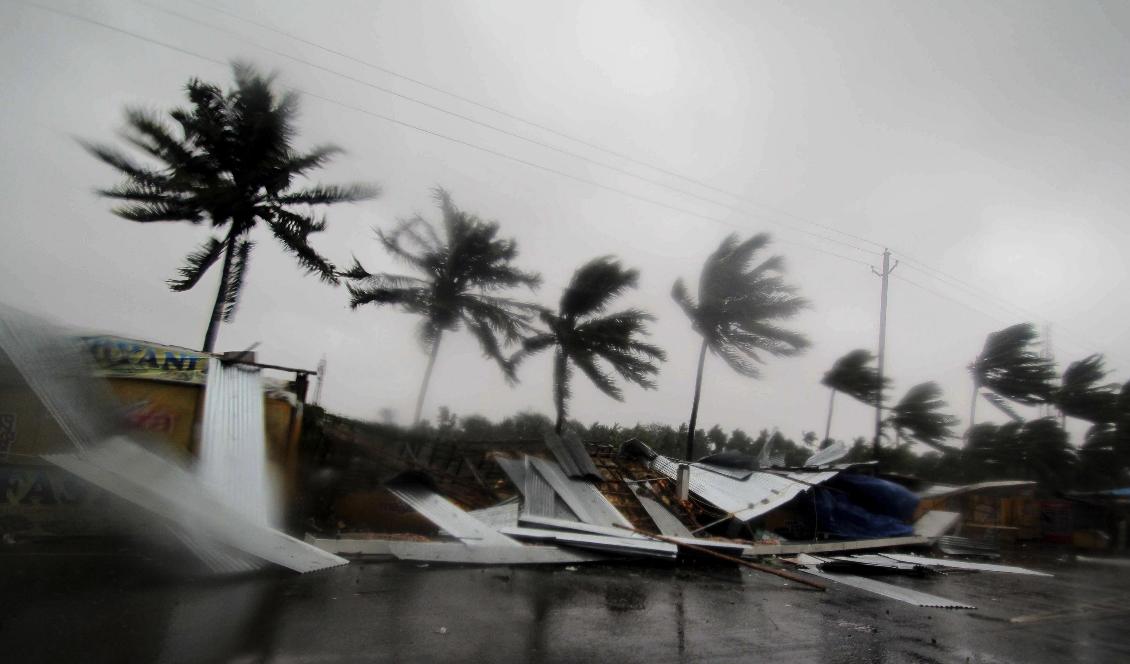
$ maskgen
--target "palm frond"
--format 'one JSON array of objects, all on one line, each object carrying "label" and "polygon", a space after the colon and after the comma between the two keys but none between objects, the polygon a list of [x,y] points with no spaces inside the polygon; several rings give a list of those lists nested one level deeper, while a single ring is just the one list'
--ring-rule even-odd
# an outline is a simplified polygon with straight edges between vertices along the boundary
[{"label": "palm frond", "polygon": [[609,374],[597,364],[595,355],[589,354],[573,354],[570,359],[589,379],[594,385],[604,393],[618,401],[623,401],[623,393]]},{"label": "palm frond", "polygon": [[1116,383],[1103,383],[1109,372],[1105,367],[1104,357],[1100,354],[1094,354],[1084,359],[1071,363],[1064,372],[1059,387],[1055,390],[1054,399],[1057,406],[1065,415],[1085,420],[1095,424],[1114,422],[1117,417],[1118,394],[1120,386]]},{"label": "palm frond", "polygon": [[1035,328],[1029,323],[1022,323],[1000,330],[989,335],[982,351],[970,368],[978,384],[988,388],[1001,396],[1024,404],[1033,405],[1047,402],[1053,395],[1055,374],[1053,364],[1031,349],[1037,338]]},{"label": "palm frond", "polygon": [[876,356],[864,349],[857,349],[849,352],[837,360],[829,371],[824,374],[821,383],[832,389],[845,394],[863,403],[873,406],[879,405],[882,400],[882,393],[888,381],[884,378],[881,385],[877,368],[871,365]]},{"label": "palm frond", "polygon": [[197,284],[204,274],[221,256],[227,242],[212,237],[202,245],[186,257],[186,264],[178,269],[179,277],[167,281],[170,289],[180,292],[189,290]]},{"label": "palm frond", "polygon": [[935,382],[927,382],[913,386],[892,409],[888,420],[902,435],[943,451],[950,449],[942,444],[944,440],[955,437],[953,430],[959,421],[955,416],[942,412],[948,405],[942,398],[942,389]]},{"label": "palm frond", "polygon": [[309,234],[317,229],[317,222],[308,215],[297,214],[281,208],[275,208],[275,218],[267,223],[274,235],[308,273],[317,274],[324,282],[338,284],[337,273],[333,265],[310,246],[308,239]]},{"label": "palm frond", "polygon": [[222,319],[226,322],[230,322],[234,316],[242,290],[248,265],[250,252],[255,243],[246,237],[238,241],[233,253],[231,269],[225,293],[225,299]]},{"label": "palm frond", "polygon": [[774,323],[791,318],[809,305],[782,276],[783,259],[777,255],[756,263],[756,253],[768,246],[770,239],[767,234],[759,234],[741,242],[736,235],[727,236],[705,262],[701,275],[697,303],[690,295],[684,282],[680,278],[673,286],[672,297],[687,314],[696,330],[703,335],[708,347],[733,369],[743,375],[756,377],[760,374],[754,364],[763,362],[762,353],[778,356],[792,356],[803,352],[810,344],[805,336]]},{"label": "palm frond", "polygon": [[276,202],[283,205],[301,204],[306,205],[325,205],[341,203],[349,203],[372,199],[379,195],[381,189],[373,185],[354,184],[350,185],[315,185],[307,188],[285,193],[276,197]]},{"label": "palm frond", "polygon": [[639,270],[624,268],[619,261],[610,256],[603,256],[591,260],[576,271],[561,298],[559,309],[562,315],[576,317],[591,315],[602,312],[609,303],[631,288],[638,286]]}]

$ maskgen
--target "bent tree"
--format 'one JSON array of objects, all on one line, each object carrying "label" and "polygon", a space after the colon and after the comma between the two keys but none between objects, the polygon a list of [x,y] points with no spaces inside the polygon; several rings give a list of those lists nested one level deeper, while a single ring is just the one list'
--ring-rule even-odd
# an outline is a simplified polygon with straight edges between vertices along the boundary
[{"label": "bent tree", "polygon": [[186,291],[194,287],[216,262],[221,261],[221,274],[202,350],[213,351],[220,322],[232,320],[244,284],[252,247],[251,231],[262,223],[304,269],[332,285],[338,282],[334,266],[310,245],[309,236],[326,229],[326,218],[315,216],[314,207],[374,198],[379,190],[372,185],[295,185],[313,171],[325,165],[341,149],[325,144],[303,152],[294,147],[298,98],[294,92],[277,92],[273,78],[239,63],[233,65],[235,87],[226,91],[215,85],[192,78],[185,87],[190,106],[169,111],[170,123],[158,115],[139,109],[127,109],[124,141],[146,159],[143,162],[111,146],[84,142],[87,151],[125,176],[123,182],[97,193],[122,202],[111,211],[120,217],[140,223],[169,222],[207,223],[214,231],[201,246],[189,254],[177,277],[167,281],[173,291]]},{"label": "bent tree", "polygon": [[702,338],[686,444],[687,460],[692,459],[704,364],[708,349],[723,359],[732,369],[745,376],[756,378],[760,373],[756,364],[764,361],[762,355],[793,356],[802,353],[810,344],[804,335],[781,327],[780,323],[793,317],[808,304],[784,278],[782,256],[773,256],[759,263],[755,260],[756,254],[770,243],[769,234],[758,234],[742,242],[733,233],[708,257],[701,273],[697,300],[692,296],[681,278],[674,283],[671,295],[688,316],[694,329]]},{"label": "bent tree", "polygon": [[656,362],[665,360],[665,354],[660,348],[645,341],[647,324],[655,318],[640,309],[627,309],[606,313],[610,303],[626,290],[638,286],[638,270],[624,268],[613,256],[595,258],[577,269],[561,297],[557,311],[541,310],[540,318],[546,329],[524,340],[522,351],[515,355],[515,361],[551,348],[555,349],[553,381],[556,416],[555,431],[561,433],[567,414],[573,368],[579,368],[602,392],[619,401],[623,400],[622,391],[613,378],[616,373],[624,380],[651,390],[656,386],[652,378],[659,370]]},{"label": "bent tree", "polygon": [[457,208],[446,190],[438,187],[433,193],[442,213],[442,227],[439,232],[419,215],[400,221],[391,232],[375,229],[376,236],[387,252],[414,270],[418,274],[369,273],[355,257],[352,269],[343,273],[351,296],[350,306],[355,309],[363,305],[392,306],[421,317],[416,337],[428,355],[428,361],[415,406],[413,423],[419,423],[428,386],[443,335],[465,326],[477,339],[484,355],[496,361],[508,380],[515,381],[513,362],[503,354],[503,344],[520,343],[523,333],[530,329],[528,321],[538,310],[538,306],[499,295],[504,291],[517,287],[536,288],[540,283],[540,275],[518,269],[512,263],[519,253],[515,240],[498,237],[499,225]]}]

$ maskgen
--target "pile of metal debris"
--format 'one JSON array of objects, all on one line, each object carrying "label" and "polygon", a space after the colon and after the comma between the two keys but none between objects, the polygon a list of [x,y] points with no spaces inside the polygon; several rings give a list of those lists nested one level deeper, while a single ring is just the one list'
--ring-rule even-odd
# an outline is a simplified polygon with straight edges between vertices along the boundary
[{"label": "pile of metal debris", "polygon": [[[831,581],[923,606],[967,608],[971,606],[876,580],[877,575],[925,577],[949,571],[979,571],[1042,574],[1017,568],[894,553],[844,555],[851,551],[933,546],[958,524],[959,514],[931,510],[911,524],[851,504],[851,510],[868,514],[883,528],[895,528],[886,536],[851,539],[788,540],[766,530],[770,515],[793,512],[828,513],[820,501],[850,501],[852,487],[863,482],[883,482],[857,472],[859,464],[837,464],[847,450],[832,448],[819,451],[802,468],[784,468],[764,459],[753,460],[735,455],[715,455],[689,464],[668,458],[633,440],[618,447],[584,445],[575,434],[547,434],[541,452],[526,444],[521,451],[497,451],[488,455],[505,477],[512,494],[490,505],[469,505],[444,493],[439,482],[422,468],[402,472],[385,484],[387,491],[435,527],[428,536],[387,533],[346,533],[334,538],[307,535],[308,543],[338,555],[453,564],[572,564],[627,559],[674,560],[707,556],[782,576],[809,587],[824,589],[823,581]],[[914,512],[916,500],[897,508],[903,515]],[[506,487],[491,485],[491,494],[506,493]],[[894,503],[904,496],[892,492]],[[885,507],[867,505],[881,513]],[[823,526],[812,535],[826,534]]]}]

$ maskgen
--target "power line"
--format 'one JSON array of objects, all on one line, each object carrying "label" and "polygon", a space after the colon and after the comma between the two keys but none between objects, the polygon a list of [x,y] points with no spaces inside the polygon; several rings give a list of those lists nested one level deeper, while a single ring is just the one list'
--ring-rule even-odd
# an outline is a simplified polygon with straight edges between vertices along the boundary
[{"label": "power line", "polygon": [[[457,138],[360,107],[299,88],[293,88],[298,92],[334,105],[374,117],[530,167],[537,169],[673,211],[743,231],[748,229],[741,225],[607,185]],[[67,11],[28,2],[23,4],[96,26],[218,65],[227,66],[226,62],[131,31]],[[794,240],[778,239],[781,243],[790,244],[828,255],[843,260],[868,266],[868,262],[833,252]],[[899,252],[902,258],[918,265],[919,271],[931,270],[937,274],[955,283],[946,284],[952,286],[964,284],[967,290],[975,288],[944,272]],[[1001,319],[922,285],[901,277],[895,277],[921,289],[954,302],[997,320]],[[844,244],[860,251],[866,251],[860,247],[798,229],[791,229],[828,241]],[[988,299],[997,299],[989,293]]]},{"label": "power line", "polygon": [[881,244],[862,236],[810,220],[790,212],[752,199],[680,173],[605,147],[493,106],[480,102],[371,62],[326,46],[300,36],[195,0],[189,0],[192,4],[294,40],[334,55],[449,97],[598,151],[653,170],[714,192],[722,194],[823,229],[872,245],[877,249],[883,249]]},{"label": "power line", "polygon": [[795,232],[805,234],[821,240],[838,244],[868,254],[872,251],[849,242],[817,233],[749,210],[736,207],[726,202],[671,185],[660,180],[643,176],[610,163],[599,161],[578,153],[510,131],[504,128],[411,96],[306,60],[295,55],[250,41],[241,33],[219,26],[140,0],[134,1],[149,8],[207,28],[234,36],[244,44],[352,82],[488,129],[544,149],[550,150],[633,178],[654,186],[670,190],[679,194],[730,210],[758,216],[765,221]]},{"label": "power line", "polygon": [[[962,291],[974,297],[1021,319],[1027,319],[1035,322],[1048,320],[1034,311],[1025,309],[991,293],[925,264],[904,254],[899,254],[910,268],[918,271],[924,275],[945,285]],[[1061,332],[1060,337],[1067,340],[1065,345],[1073,347],[1077,351],[1087,354],[1095,351],[1089,350],[1100,346],[1076,334],[1070,329],[1051,321]],[[1109,353],[1104,353],[1110,357],[1124,361],[1120,356]],[[1010,324],[1016,321],[1006,321],[993,317],[1005,324]]]},{"label": "power line", "polygon": [[[530,167],[670,210],[742,231],[748,230],[746,226],[677,206],[575,175],[525,159],[454,137],[386,115],[299,88],[292,88],[297,92],[331,104],[380,119]],[[67,11],[26,2],[29,6],[68,17],[72,19],[91,24],[165,48],[223,66],[228,65],[223,61],[115,26]],[[866,261],[852,258],[793,240],[780,239],[780,242],[802,247],[847,261],[868,265]]]},{"label": "power line", "polygon": [[[893,275],[893,278],[901,281],[940,298],[944,299],[982,315],[1004,325],[1014,324],[1015,320],[1009,320],[974,306],[962,300],[955,298],[900,275]],[[1085,353],[1089,352],[1086,346],[1080,346],[1071,342],[1069,345],[1076,349]]]},{"label": "power line", "polygon": [[[299,42],[388,75],[535,128],[598,151],[665,174],[706,189],[767,209],[783,216],[881,248],[882,244],[871,239],[816,222],[785,210],[773,207],[739,194],[605,147],[493,106],[486,104],[377,64],[280,29],[195,0],[188,0],[195,5]],[[987,291],[975,287],[903,252],[896,251],[912,268],[931,273],[934,279],[946,280],[978,297],[995,300],[995,305],[1009,307],[1025,318],[1044,319],[1040,315],[1014,305]],[[472,119],[470,121],[555,151],[596,164],[658,186],[717,205],[728,207],[725,203],[699,195],[635,173],[530,139]],[[1057,323],[1057,327],[1066,331],[1079,343],[1081,348],[1099,346],[1082,335]],[[865,253],[871,253],[867,249],[801,229],[791,228],[797,232],[802,232],[824,240],[839,243]],[[149,4],[148,6],[215,29],[238,34]],[[394,92],[389,93],[435,108],[431,105]],[[791,227],[777,220],[765,219],[786,227]],[[824,253],[849,260],[844,256],[825,251]],[[279,54],[285,57],[295,58],[286,54]],[[455,114],[459,118],[468,119],[464,116]]]}]

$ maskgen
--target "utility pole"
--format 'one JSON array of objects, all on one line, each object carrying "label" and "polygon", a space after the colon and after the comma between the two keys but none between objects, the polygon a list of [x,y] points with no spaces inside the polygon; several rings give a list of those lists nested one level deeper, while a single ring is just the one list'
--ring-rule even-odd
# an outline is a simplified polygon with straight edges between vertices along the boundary
[{"label": "utility pole", "polygon": [[877,357],[877,364],[879,384],[879,399],[876,405],[875,426],[875,436],[873,446],[874,453],[877,458],[879,453],[882,430],[882,408],[883,396],[882,392],[884,377],[887,297],[889,276],[898,264],[897,259],[892,266],[890,259],[891,253],[889,249],[885,249],[883,255],[883,266],[881,272],[872,267],[872,272],[881,278],[881,297],[880,310],[879,341]]},{"label": "utility pole", "polygon": [[318,363],[316,376],[317,378],[317,384],[315,390],[313,402],[314,405],[320,405],[323,384],[324,382],[326,370],[326,358],[324,354]]}]

